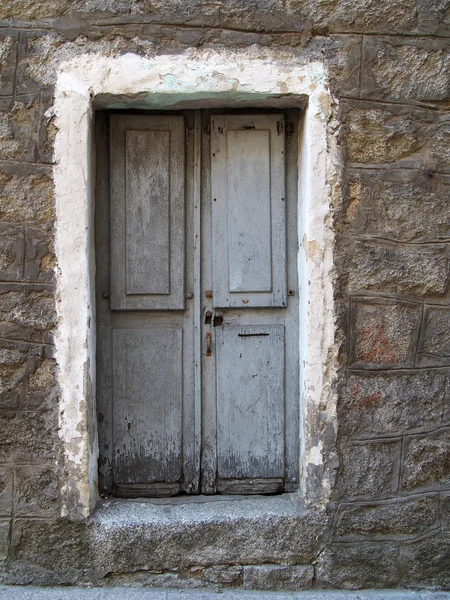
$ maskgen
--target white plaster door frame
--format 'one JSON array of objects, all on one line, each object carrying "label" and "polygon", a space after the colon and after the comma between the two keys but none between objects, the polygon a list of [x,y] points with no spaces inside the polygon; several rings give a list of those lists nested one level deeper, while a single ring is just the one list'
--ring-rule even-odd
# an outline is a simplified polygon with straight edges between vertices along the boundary
[{"label": "white plaster door frame", "polygon": [[[60,65],[55,94],[56,135],[54,177],[56,213],[57,307],[56,356],[60,389],[60,436],[63,448],[62,483],[62,515],[74,520],[86,518],[93,510],[97,497],[97,468],[98,450],[95,413],[95,351],[96,347],[95,306],[94,207],[93,196],[94,176],[92,136],[94,103],[98,97],[117,98],[110,108],[120,107],[123,96],[140,95],[140,108],[168,109],[183,102],[212,98],[221,100],[224,107],[231,98],[254,106],[258,99],[276,101],[285,95],[306,95],[308,100],[299,141],[299,187],[298,203],[300,247],[298,257],[300,300],[300,434],[301,438],[300,467],[300,489],[306,500],[321,504],[327,501],[333,475],[326,467],[332,447],[325,449],[320,436],[317,414],[335,431],[336,400],[332,387],[336,373],[336,351],[332,285],[333,247],[331,183],[336,180],[336,168],[339,158],[334,137],[328,131],[331,102],[325,69],[321,63],[298,64],[294,58],[279,63],[270,59],[255,59],[239,53],[192,50],[182,55],[145,58],[132,54],[115,57],[84,55]],[[310,495],[308,483],[314,477],[314,493]]]}]

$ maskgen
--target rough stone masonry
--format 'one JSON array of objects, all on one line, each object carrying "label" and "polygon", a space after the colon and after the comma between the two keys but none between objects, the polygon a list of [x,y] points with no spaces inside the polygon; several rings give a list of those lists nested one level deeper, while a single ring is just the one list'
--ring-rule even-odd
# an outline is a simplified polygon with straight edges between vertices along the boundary
[{"label": "rough stone masonry", "polygon": [[[257,589],[424,587],[447,588],[450,584],[450,294],[450,0],[435,0],[177,0],[1,0],[0,5],[0,375],[0,550],[2,583],[45,585],[65,584],[146,585],[185,587],[228,586]],[[61,516],[59,398],[54,350],[56,319],[54,235],[53,147],[56,130],[52,111],[56,73],[62,62],[83,54],[117,56],[127,53],[149,56],[176,55],[197,47],[230,49],[243,54],[322,62],[327,68],[334,115],[342,158],[342,177],[334,185],[333,224],[336,242],[334,250],[335,336],[339,349],[337,392],[338,457],[329,465],[335,481],[327,506],[304,505],[298,496],[244,499],[232,502],[155,503],[150,513],[146,503],[107,501],[86,520],[75,522]]]}]

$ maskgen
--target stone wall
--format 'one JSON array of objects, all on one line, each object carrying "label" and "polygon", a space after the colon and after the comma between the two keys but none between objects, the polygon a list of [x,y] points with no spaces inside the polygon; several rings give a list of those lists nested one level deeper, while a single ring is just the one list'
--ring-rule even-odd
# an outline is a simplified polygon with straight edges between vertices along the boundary
[{"label": "stone wall", "polygon": [[[0,557],[3,561],[2,581],[16,583],[129,583],[183,586],[228,585],[251,588],[450,586],[450,327],[449,277],[450,273],[450,2],[446,0],[241,0],[204,3],[197,0],[10,0],[0,5],[0,375]],[[276,500],[256,513],[257,501],[213,515],[207,505],[188,520],[174,507],[170,526],[147,522],[142,514],[124,516],[120,505],[101,510],[88,522],[74,524],[60,518],[58,400],[52,335],[56,325],[52,152],[55,129],[51,110],[56,72],[62,61],[86,53],[176,54],[200,45],[204,48],[231,48],[252,56],[297,57],[299,61],[322,60],[328,69],[343,153],[343,179],[335,190],[336,338],[341,346],[338,388],[339,465],[331,502],[326,508],[295,509]]]}]

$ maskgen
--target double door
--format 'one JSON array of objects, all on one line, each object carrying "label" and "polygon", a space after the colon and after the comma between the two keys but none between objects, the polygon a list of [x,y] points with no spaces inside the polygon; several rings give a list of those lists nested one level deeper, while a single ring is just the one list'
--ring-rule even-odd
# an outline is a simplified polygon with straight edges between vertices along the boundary
[{"label": "double door", "polygon": [[165,114],[96,114],[97,181],[96,192],[97,388],[100,493],[128,497],[145,497],[205,493],[273,493],[297,489],[299,457],[299,397],[297,253],[297,111],[233,112],[196,110]]}]

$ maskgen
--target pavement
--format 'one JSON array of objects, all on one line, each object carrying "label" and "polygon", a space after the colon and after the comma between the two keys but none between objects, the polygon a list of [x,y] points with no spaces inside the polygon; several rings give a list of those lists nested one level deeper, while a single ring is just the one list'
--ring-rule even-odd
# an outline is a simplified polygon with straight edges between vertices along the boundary
[{"label": "pavement", "polygon": [[150,600],[450,600],[450,592],[435,591],[381,590],[347,591],[325,590],[294,592],[268,592],[229,590],[219,592],[205,589],[197,590],[185,590],[121,587],[95,588],[69,587],[55,587],[43,588],[27,586],[0,586],[0,600]]}]

